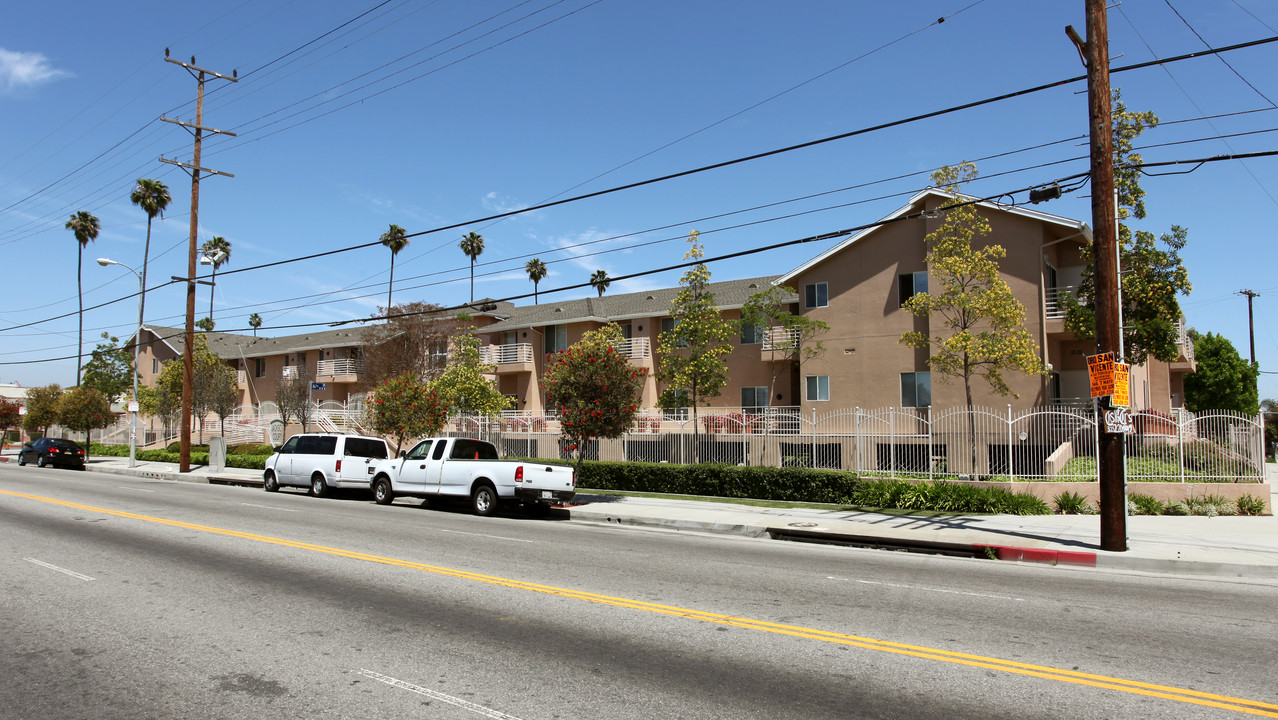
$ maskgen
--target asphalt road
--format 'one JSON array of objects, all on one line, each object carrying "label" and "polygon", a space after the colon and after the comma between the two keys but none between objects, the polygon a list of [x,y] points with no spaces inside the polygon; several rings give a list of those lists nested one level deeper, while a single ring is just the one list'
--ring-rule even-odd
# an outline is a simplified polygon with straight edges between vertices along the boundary
[{"label": "asphalt road", "polygon": [[0,718],[849,718],[1228,718],[1244,711],[1278,718],[1278,690],[1272,667],[1278,641],[1278,588],[1267,584],[1166,578],[601,526],[512,515],[481,520],[457,509],[431,510],[405,501],[381,508],[365,498],[314,499],[301,494],[150,480],[86,472],[0,466]]}]

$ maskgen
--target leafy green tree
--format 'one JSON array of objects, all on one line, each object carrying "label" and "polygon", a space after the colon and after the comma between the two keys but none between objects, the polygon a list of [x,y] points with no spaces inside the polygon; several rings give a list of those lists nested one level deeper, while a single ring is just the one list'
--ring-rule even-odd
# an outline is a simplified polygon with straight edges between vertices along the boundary
[{"label": "leafy green tree", "polygon": [[1273,460],[1276,454],[1275,449],[1278,445],[1278,400],[1272,399],[1266,399],[1261,402],[1261,410],[1264,426],[1264,435],[1266,442],[1265,452],[1268,459]]},{"label": "leafy green tree", "polygon": [[182,362],[166,362],[163,367],[154,387],[145,386],[139,387],[139,410],[146,416],[158,418],[163,422],[166,433],[176,425],[181,409]]},{"label": "leafy green tree", "polygon": [[[1133,231],[1124,220],[1146,218],[1144,191],[1139,184],[1141,155],[1133,151],[1133,141],[1148,127],[1155,127],[1159,121],[1154,113],[1129,111],[1121,100],[1121,93],[1115,88],[1112,99],[1115,176],[1119,222],[1120,288],[1122,299],[1123,342],[1126,362],[1142,364],[1151,356],[1166,362],[1175,361],[1179,355],[1177,325],[1182,316],[1177,295],[1189,295],[1192,287],[1180,255],[1187,243],[1187,230],[1172,224],[1170,232],[1157,237],[1147,230]],[[1095,278],[1091,246],[1083,246],[1084,266],[1077,297],[1067,296],[1063,300],[1066,310],[1065,327],[1081,338],[1095,338]]]},{"label": "leafy green tree", "polygon": [[791,362],[801,366],[802,361],[816,358],[824,353],[825,348],[819,338],[829,331],[829,325],[822,321],[789,311],[797,294],[793,288],[781,285],[776,285],[750,296],[741,311],[742,328],[751,327],[757,333],[772,333],[775,327],[781,331],[769,339],[768,346],[771,374],[768,399],[770,405],[775,395],[775,387],[778,377],[788,370]]},{"label": "leafy green tree", "polygon": [[621,353],[616,352],[615,345],[623,339],[619,326],[610,323],[596,330],[585,333],[580,340],[564,352],[555,354],[545,372],[546,400],[549,407],[555,410],[561,421],[564,449],[577,452],[577,468],[579,473],[588,444],[594,438],[620,438],[633,423],[638,411],[638,402],[646,376],[646,369],[633,367]]},{"label": "leafy green tree", "polygon": [[220,367],[213,370],[205,381],[208,386],[203,390],[209,394],[209,408],[219,416],[219,434],[225,436],[225,421],[226,417],[235,413],[239,407],[239,392],[237,376],[235,370],[224,363],[219,363]]},{"label": "leafy green tree", "polygon": [[83,350],[83,307],[82,284],[82,260],[83,250],[89,243],[98,237],[100,230],[99,220],[88,212],[82,210],[71,216],[65,224],[65,228],[72,231],[78,246],[77,273],[77,286],[79,305],[79,316],[76,385],[80,385]]},{"label": "leafy green tree", "polygon": [[592,275],[590,279],[590,283],[597,291],[600,299],[612,282],[606,271],[598,268]]},{"label": "leafy green tree", "polygon": [[88,434],[91,430],[108,427],[117,419],[111,408],[111,401],[102,393],[92,388],[81,386],[66,391],[59,397],[57,405],[60,426],[72,431],[86,433],[86,461],[89,443]]},{"label": "leafy green tree", "polygon": [[12,402],[4,398],[0,398],[0,447],[2,447],[7,443],[9,430],[20,426],[22,416],[20,412],[21,407],[18,403]]},{"label": "leafy green tree", "polygon": [[470,291],[470,301],[474,302],[474,292],[473,288],[474,276],[474,266],[476,258],[484,252],[484,238],[476,232],[470,232],[463,237],[458,246],[470,260],[471,266]]},{"label": "leafy green tree", "polygon": [[1258,368],[1242,358],[1229,340],[1223,336],[1210,333],[1193,338],[1197,370],[1185,377],[1185,407],[1194,413],[1209,410],[1232,410],[1247,414],[1255,414],[1259,411],[1258,390],[1257,382],[1259,373]]},{"label": "leafy green tree", "polygon": [[[224,362],[208,347],[204,334],[196,334],[191,349],[192,354],[192,416],[199,421],[200,443],[202,443],[205,418],[210,412],[218,412],[217,406],[226,407],[224,398],[228,384],[238,398],[238,383],[235,370]],[[183,362],[175,360],[164,364],[153,393],[145,393],[145,397],[140,397],[140,409],[147,414],[166,418],[180,410],[183,384]]]},{"label": "leafy green tree", "polygon": [[428,383],[427,387],[437,393],[439,400],[453,413],[478,413],[493,416],[510,407],[510,402],[485,375],[495,372],[494,366],[483,362],[479,351],[480,339],[473,335],[475,327],[469,327],[453,338],[453,346],[449,354],[448,365],[436,379]]},{"label": "leafy green tree", "polygon": [[[699,438],[697,423],[697,407],[704,400],[719,396],[728,379],[724,357],[732,351],[731,340],[735,325],[724,319],[716,305],[714,294],[708,290],[711,274],[704,262],[698,262],[681,276],[680,289],[672,302],[671,313],[673,328],[660,333],[656,354],[659,362],[657,376],[666,386],[659,401],[663,408],[677,407],[686,399],[691,408],[694,433],[692,461],[697,462]],[[684,257],[693,261],[704,257],[704,248],[699,239],[699,233],[693,230],[688,239],[690,247]]]},{"label": "leafy green tree", "polygon": [[395,224],[390,224],[388,231],[380,236],[380,242],[391,251],[390,279],[388,285],[388,298],[387,307],[392,308],[393,278],[395,258],[399,252],[408,246],[410,242],[406,235],[405,229]]},{"label": "leafy green tree", "polygon": [[202,254],[213,259],[210,290],[210,315],[208,316],[211,322],[213,316],[216,272],[222,266],[229,263],[231,256],[231,243],[223,237],[215,236],[203,244],[200,249]]},{"label": "leafy green tree", "polygon": [[402,449],[406,440],[430,436],[438,434],[448,420],[448,408],[435,389],[428,387],[413,373],[405,373],[399,376],[387,379],[374,390],[368,404],[370,426],[377,433],[395,438],[396,453]]},{"label": "leafy green tree", "polygon": [[[959,205],[959,199],[949,204],[940,227],[925,237],[927,248],[926,261],[932,281],[927,292],[915,294],[903,307],[916,316],[934,319],[929,327],[943,329],[933,337],[919,331],[904,333],[898,341],[912,348],[931,352],[927,365],[939,379],[962,379],[968,413],[972,467],[976,468],[976,441],[973,408],[972,379],[983,378],[991,391],[1000,396],[1015,395],[1002,375],[1008,370],[1038,375],[1048,372],[1037,354],[1037,345],[1025,327],[1025,309],[999,274],[999,260],[1007,255],[1005,249],[996,243],[974,248],[974,243],[991,234],[990,226],[974,205]],[[943,167],[932,175],[933,184],[957,194],[961,183],[974,180],[978,173],[974,164],[965,162],[957,166]]]},{"label": "leafy green tree", "polygon": [[58,402],[64,391],[57,383],[46,386],[29,388],[26,393],[25,406],[26,412],[23,417],[22,426],[31,435],[38,433],[42,435],[47,435],[48,427],[59,422]]},{"label": "leafy green tree", "polygon": [[254,336],[255,338],[257,335],[257,331],[263,323],[261,316],[255,312],[250,315],[248,319],[248,323],[253,330]]},{"label": "leafy green tree", "polygon": [[548,271],[545,263],[538,258],[533,258],[526,263],[525,269],[528,274],[529,278],[534,284],[534,297],[535,305],[538,304],[538,283],[548,275]]},{"label": "leafy green tree", "polygon": [[194,323],[196,328],[206,333],[212,332],[215,327],[215,321],[210,317],[206,317],[198,320]]},{"label": "leafy green tree", "polygon": [[103,332],[102,337],[105,342],[99,343],[84,367],[82,385],[98,390],[110,399],[115,399],[132,390],[135,374],[133,364],[134,360],[132,351],[121,347],[117,338]]},{"label": "leafy green tree", "polygon": [[163,214],[171,200],[169,190],[165,184],[156,179],[138,179],[129,199],[133,204],[142,208],[147,215],[147,231],[142,268],[141,281],[144,291],[141,299],[139,316],[144,318],[145,294],[149,256],[149,248],[151,237],[152,221],[157,215],[163,218]]}]

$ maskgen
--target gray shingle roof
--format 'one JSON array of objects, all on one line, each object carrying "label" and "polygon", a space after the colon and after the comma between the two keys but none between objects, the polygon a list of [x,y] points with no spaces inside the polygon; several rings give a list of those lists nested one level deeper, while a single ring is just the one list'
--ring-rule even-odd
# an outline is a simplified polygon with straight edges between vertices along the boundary
[{"label": "gray shingle roof", "polygon": [[[351,328],[308,333],[271,338],[215,332],[204,333],[210,349],[221,358],[260,357],[323,348],[345,347],[362,345],[363,329]],[[184,353],[184,329],[147,325],[146,329],[151,330],[179,354]]]},{"label": "gray shingle roof", "polygon": [[[524,328],[587,321],[605,322],[635,318],[665,316],[669,314],[671,303],[679,291],[678,286],[631,293],[553,302],[530,306],[516,306],[509,310],[509,317],[502,321],[480,328],[479,332],[498,332]],[[776,276],[762,277],[711,283],[708,289],[714,294],[717,305],[722,309],[740,308],[751,295],[767,290]]]}]

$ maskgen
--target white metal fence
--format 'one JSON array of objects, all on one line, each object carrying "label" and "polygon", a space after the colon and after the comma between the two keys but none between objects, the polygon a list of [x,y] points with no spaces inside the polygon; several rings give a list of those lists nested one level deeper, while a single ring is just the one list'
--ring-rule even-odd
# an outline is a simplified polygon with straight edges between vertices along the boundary
[{"label": "white metal fence", "polygon": [[[1044,479],[1089,481],[1097,479],[1098,419],[1091,405],[1057,405],[1017,410],[1007,408],[924,408],[836,409],[824,413],[792,407],[693,408],[643,411],[621,439],[592,441],[585,451],[587,459],[681,463],[716,462],[744,465],[793,466],[851,470],[859,473],[936,478]],[[1170,414],[1142,410],[1133,414],[1134,432],[1125,438],[1128,478],[1171,481],[1263,481],[1264,445],[1262,418],[1229,411],[1190,412],[1178,408]],[[559,419],[553,414],[510,411],[497,417],[462,415],[451,418],[444,432],[494,441],[507,457],[566,458]],[[243,407],[225,419],[225,434],[229,444],[283,442],[279,409],[272,401]],[[321,401],[311,406],[311,430],[368,434],[363,396],[354,396],[349,402]],[[105,442],[128,443],[128,416],[101,434]],[[142,445],[144,428],[152,429],[150,441],[170,441],[177,431],[155,433],[161,422],[139,418],[139,440]],[[224,425],[212,415],[205,426],[205,436],[218,434]]]}]

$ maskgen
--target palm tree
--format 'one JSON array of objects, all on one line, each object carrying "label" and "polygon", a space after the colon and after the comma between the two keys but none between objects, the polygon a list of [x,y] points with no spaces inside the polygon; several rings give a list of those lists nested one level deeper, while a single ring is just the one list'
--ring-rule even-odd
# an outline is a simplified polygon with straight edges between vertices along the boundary
[{"label": "palm tree", "polygon": [[391,312],[391,302],[393,287],[393,277],[395,257],[399,252],[409,245],[405,229],[392,223],[387,232],[380,237],[381,243],[390,249],[392,254],[390,269],[390,281],[388,285],[388,299],[386,308],[387,314]]},{"label": "palm tree", "polygon": [[135,187],[130,196],[131,202],[140,207],[147,213],[148,219],[146,241],[142,266],[141,281],[143,295],[139,302],[139,316],[143,318],[145,299],[145,293],[152,221],[157,214],[163,219],[163,213],[171,199],[169,191],[165,184],[157,180],[141,178],[137,180]]},{"label": "palm tree", "polygon": [[594,272],[590,279],[590,284],[595,287],[598,292],[598,296],[601,297],[612,282],[605,270],[599,269]]},{"label": "palm tree", "polygon": [[533,258],[526,264],[525,268],[531,281],[534,283],[534,296],[535,304],[538,304],[537,292],[539,281],[548,275],[548,271],[545,263],[538,258]]},{"label": "palm tree", "polygon": [[82,210],[71,216],[64,227],[73,232],[78,246],[77,277],[77,285],[79,300],[79,323],[76,386],[80,385],[83,327],[82,268],[83,249],[91,241],[98,237],[100,230],[100,223],[98,219],[87,211]]},{"label": "palm tree", "polygon": [[204,243],[201,247],[202,254],[213,259],[213,265],[210,301],[210,321],[213,317],[213,308],[216,272],[224,264],[228,263],[231,256],[231,243],[221,236],[215,236],[210,240]]},{"label": "palm tree", "polygon": [[473,281],[474,275],[474,264],[477,257],[482,254],[484,247],[484,239],[478,234],[473,231],[464,236],[459,244],[460,249],[470,258],[471,264],[471,277],[470,288],[471,302],[474,301]]},{"label": "palm tree", "polygon": [[248,323],[254,332],[255,338],[257,334],[257,329],[262,325],[262,317],[257,312],[251,314],[248,320]]}]

